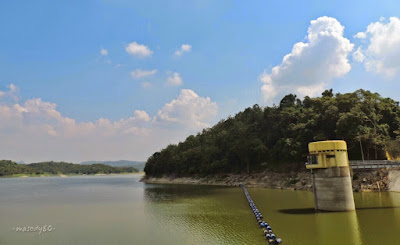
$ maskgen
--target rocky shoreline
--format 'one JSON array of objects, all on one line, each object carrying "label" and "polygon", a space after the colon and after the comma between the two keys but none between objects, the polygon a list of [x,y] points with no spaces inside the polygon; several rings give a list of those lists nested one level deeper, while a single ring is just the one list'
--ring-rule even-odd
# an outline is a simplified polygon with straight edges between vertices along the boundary
[{"label": "rocky shoreline", "polygon": [[[261,187],[277,189],[300,190],[308,190],[312,191],[313,187],[312,184],[311,175],[308,171],[283,173],[265,171],[261,173],[243,174],[232,174],[216,175],[204,177],[195,176],[193,177],[176,177],[172,176],[152,177],[144,176],[140,181],[151,184],[186,184],[207,185],[230,186],[238,186],[242,184],[248,187]],[[389,182],[389,169],[377,169],[375,170],[356,170],[352,171],[352,175],[353,179],[352,183],[354,192],[363,191],[388,191],[390,187]]]}]

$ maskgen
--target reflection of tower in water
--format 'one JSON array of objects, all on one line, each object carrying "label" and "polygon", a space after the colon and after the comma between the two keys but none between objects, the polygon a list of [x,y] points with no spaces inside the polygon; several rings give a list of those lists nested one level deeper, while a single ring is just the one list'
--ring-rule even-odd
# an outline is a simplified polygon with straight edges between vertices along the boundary
[{"label": "reflection of tower in water", "polygon": [[314,244],[322,244],[327,245],[331,244],[352,245],[362,245],[362,241],[361,237],[359,224],[357,214],[356,212],[334,212],[330,213],[316,213],[315,218],[317,228],[316,232],[317,242]]},{"label": "reflection of tower in water", "polygon": [[361,233],[364,241],[368,241],[371,244],[398,244],[398,233],[400,229],[400,193],[382,192],[359,192],[354,195],[357,205],[357,216],[359,223]]},{"label": "reflection of tower in water", "polygon": [[391,202],[394,207],[399,207],[399,208],[396,208],[393,210],[395,223],[394,225],[398,227],[398,230],[400,230],[400,197],[400,192],[392,192],[394,193],[389,192],[388,194]]}]

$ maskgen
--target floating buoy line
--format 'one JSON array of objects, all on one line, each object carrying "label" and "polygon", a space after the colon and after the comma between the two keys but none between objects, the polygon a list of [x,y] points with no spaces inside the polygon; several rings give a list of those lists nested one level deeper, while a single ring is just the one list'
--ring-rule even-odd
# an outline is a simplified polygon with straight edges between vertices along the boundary
[{"label": "floating buoy line", "polygon": [[278,238],[276,238],[276,236],[273,232],[271,227],[268,223],[263,220],[263,216],[259,210],[257,208],[249,193],[244,185],[241,185],[242,188],[250,206],[256,218],[256,219],[263,231],[268,243],[272,245],[273,244],[280,244],[282,243],[282,239]]}]

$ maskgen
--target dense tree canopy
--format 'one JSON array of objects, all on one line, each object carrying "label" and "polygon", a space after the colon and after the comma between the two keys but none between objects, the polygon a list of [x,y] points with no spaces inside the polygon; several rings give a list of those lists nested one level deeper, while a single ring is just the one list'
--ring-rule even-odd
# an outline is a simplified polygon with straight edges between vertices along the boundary
[{"label": "dense tree canopy", "polygon": [[353,93],[339,94],[333,94],[332,90],[327,90],[322,93],[322,97],[314,98],[306,97],[302,100],[298,99],[296,95],[290,94],[285,96],[278,105],[262,108],[256,105],[217,123],[214,127],[205,129],[200,133],[190,136],[183,142],[176,145],[172,144],[149,157],[146,164],[145,171],[147,176],[174,175],[180,176],[196,174],[205,175],[217,173],[235,173],[256,171],[271,167],[281,166],[287,163],[296,163],[303,164],[308,151],[308,143],[313,141],[339,139],[345,140],[348,145],[350,159],[361,159],[363,153],[366,159],[374,159],[385,158],[385,148],[386,142],[397,137],[400,133],[400,108],[397,102],[389,98],[383,98],[379,94],[359,89]]}]

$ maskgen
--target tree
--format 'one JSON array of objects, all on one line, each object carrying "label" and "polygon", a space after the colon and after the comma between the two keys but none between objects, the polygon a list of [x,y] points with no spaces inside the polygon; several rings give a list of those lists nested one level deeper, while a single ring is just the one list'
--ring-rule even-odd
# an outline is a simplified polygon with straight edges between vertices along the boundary
[{"label": "tree", "polygon": [[220,121],[214,126],[206,129],[195,135],[188,136],[186,140],[176,145],[170,145],[149,157],[145,170],[147,176],[159,176],[164,174],[181,176],[194,174],[205,175],[220,173],[244,172],[248,173],[261,170],[266,167],[262,163],[268,162],[268,165],[283,166],[288,163],[296,163],[303,164],[308,153],[308,143],[312,141],[342,139],[346,141],[348,146],[349,157],[353,159],[361,159],[363,154],[369,159],[384,158],[388,140],[398,138],[400,134],[400,111],[398,103],[389,98],[383,98],[378,94],[360,89],[352,93],[336,94],[331,89],[323,92],[321,97],[311,98],[306,96],[303,100],[298,99],[296,95],[290,94],[283,97],[278,106],[261,107],[257,104],[238,113],[234,116]]}]

